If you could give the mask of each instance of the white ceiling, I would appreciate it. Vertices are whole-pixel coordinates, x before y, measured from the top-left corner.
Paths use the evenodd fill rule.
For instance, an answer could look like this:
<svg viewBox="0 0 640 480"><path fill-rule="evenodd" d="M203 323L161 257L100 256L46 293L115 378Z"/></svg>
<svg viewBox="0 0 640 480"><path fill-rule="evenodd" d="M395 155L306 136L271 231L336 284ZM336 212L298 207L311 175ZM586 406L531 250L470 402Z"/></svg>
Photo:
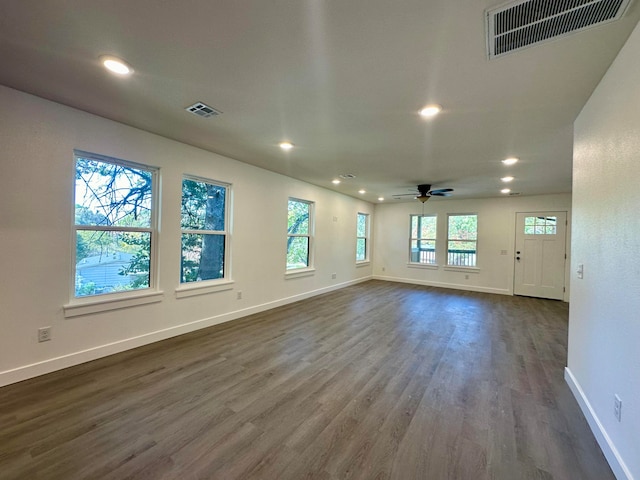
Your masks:
<svg viewBox="0 0 640 480"><path fill-rule="evenodd" d="M0 4L0 83L299 179L377 203L377 196L390 197L422 182L455 189L455 198L500 196L500 177L509 173L517 178L509 187L523 195L570 192L573 121L640 18L640 8L633 2L624 19L488 61L486 51L484 12L502 1L400 0L3 0ZM97 62L101 54L114 54L128 61L136 70L132 78L119 78L106 72ZM224 112L220 117L202 119L183 110L199 100ZM416 112L428 103L440 103L445 110L435 119L423 120ZM330 180L345 172L357 176L334 187ZM513 167L504 167L499 160L515 155L522 160ZM296 147L288 153L277 147L280 141L291 140Z"/></svg>

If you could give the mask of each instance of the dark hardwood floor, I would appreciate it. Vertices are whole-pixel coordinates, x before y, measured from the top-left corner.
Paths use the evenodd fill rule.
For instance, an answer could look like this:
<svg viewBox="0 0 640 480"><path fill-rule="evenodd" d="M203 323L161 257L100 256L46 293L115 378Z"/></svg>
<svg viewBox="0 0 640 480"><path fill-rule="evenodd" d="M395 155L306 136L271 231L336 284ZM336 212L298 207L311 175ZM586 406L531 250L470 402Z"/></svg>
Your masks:
<svg viewBox="0 0 640 480"><path fill-rule="evenodd" d="M568 305L562 302L457 291L373 281L33 379L0 389L0 479L280 479L432 479L558 479L601 480L614 478L562 376L566 360Z"/></svg>

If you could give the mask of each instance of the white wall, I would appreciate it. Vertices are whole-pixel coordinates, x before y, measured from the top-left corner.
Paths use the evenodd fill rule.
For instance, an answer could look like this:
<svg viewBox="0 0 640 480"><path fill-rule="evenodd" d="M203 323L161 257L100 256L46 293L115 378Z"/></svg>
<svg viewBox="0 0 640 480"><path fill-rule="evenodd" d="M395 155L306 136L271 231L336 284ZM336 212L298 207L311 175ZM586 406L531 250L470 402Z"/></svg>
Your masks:
<svg viewBox="0 0 640 480"><path fill-rule="evenodd" d="M438 235L440 250L443 256L446 243L447 213L478 213L478 271L449 271L444 268L444 255L438 269L422 268L408 265L408 255L409 215L422 213L422 205L418 201L407 203L390 203L376 205L376 219L374 233L374 277L381 279L501 294L513 294L515 230L516 212L555 211L567 211L570 219L571 207L571 194L566 194L463 200L453 198L441 199L432 199L424 205L424 214L438 214ZM565 300L569 298L568 261L565 276L566 289ZM571 237L568 228L567 243ZM500 253L506 249L506 256Z"/></svg>
<svg viewBox="0 0 640 480"><path fill-rule="evenodd" d="M632 35L580 114L575 124L573 188L573 250L572 272L576 271L578 264L584 264L584 279L577 279L574 272L570 311L568 367L565 375L618 478L640 478L640 86L640 27L636 27ZM619 394L623 403L621 423L616 420L613 412L614 394Z"/></svg>
<svg viewBox="0 0 640 480"><path fill-rule="evenodd" d="M238 317L371 277L371 265L355 267L355 225L357 211L373 214L373 205L114 122L7 88L0 87L0 337L0 385L9 383L133 347ZM74 148L158 167L161 178L161 229L159 249L160 290L164 293L160 302L94 314L65 318L63 308L70 300L70 278L72 274L72 193L74 182ZM233 190L232 277L235 282L232 290L177 299L174 291L179 284L181 176L185 173L231 183ZM289 195L316 202L316 228L315 275L285 280L286 210ZM37 343L37 328L52 325L52 342ZM242 300L236 300L237 291L243 291Z"/></svg>

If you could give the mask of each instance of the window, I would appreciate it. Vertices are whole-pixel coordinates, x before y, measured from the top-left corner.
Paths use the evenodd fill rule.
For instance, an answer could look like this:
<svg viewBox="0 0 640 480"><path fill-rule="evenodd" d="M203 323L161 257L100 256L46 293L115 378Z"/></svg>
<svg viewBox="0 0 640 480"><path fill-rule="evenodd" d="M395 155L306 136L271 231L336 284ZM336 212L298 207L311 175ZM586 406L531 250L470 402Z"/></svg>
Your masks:
<svg viewBox="0 0 640 480"><path fill-rule="evenodd" d="M149 167L75 150L75 219L74 223L75 239L75 297L81 297L150 288L154 286L154 254L156 239L156 215L155 208L156 170Z"/></svg>
<svg viewBox="0 0 640 480"><path fill-rule="evenodd" d="M369 215L364 213L358 213L357 216L356 234L357 238L356 242L356 262L365 262L369 260Z"/></svg>
<svg viewBox="0 0 640 480"><path fill-rule="evenodd" d="M227 275L227 213L228 185L198 178L184 176L182 184L181 225L182 230L181 247L181 264L180 283L198 282L208 280L225 279Z"/></svg>
<svg viewBox="0 0 640 480"><path fill-rule="evenodd" d="M290 198L288 202L287 256L286 261L288 270L312 267L312 261L311 257L312 249L313 215L313 203L308 201L293 199Z"/></svg>
<svg viewBox="0 0 640 480"><path fill-rule="evenodd" d="M478 264L476 259L477 249L477 215L473 214L455 215L449 215L448 222L448 240L447 265L453 266L474 267Z"/></svg>
<svg viewBox="0 0 640 480"><path fill-rule="evenodd" d="M525 218L524 235L556 235L557 218L556 216L526 216Z"/></svg>
<svg viewBox="0 0 640 480"><path fill-rule="evenodd" d="M410 215L410 263L436 265L436 245L437 215Z"/></svg>

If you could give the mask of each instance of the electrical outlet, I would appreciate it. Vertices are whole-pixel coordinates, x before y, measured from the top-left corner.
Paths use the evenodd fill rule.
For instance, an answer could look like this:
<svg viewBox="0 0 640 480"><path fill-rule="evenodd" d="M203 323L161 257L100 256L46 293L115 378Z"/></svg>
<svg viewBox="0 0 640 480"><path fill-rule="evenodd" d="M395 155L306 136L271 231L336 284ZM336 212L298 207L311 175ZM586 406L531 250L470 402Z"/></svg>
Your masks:
<svg viewBox="0 0 640 480"><path fill-rule="evenodd" d="M508 253L508 251L506 250L501 250L501 253L499 254L503 255L507 255Z"/></svg>
<svg viewBox="0 0 640 480"><path fill-rule="evenodd" d="M331 277L332 279L336 279L337 278L337 274L336 273L332 273Z"/></svg>
<svg viewBox="0 0 640 480"><path fill-rule="evenodd" d="M237 294L237 300L241 300L242 298L242 291L238 291Z"/></svg>
<svg viewBox="0 0 640 480"><path fill-rule="evenodd" d="M43 342L50 341L52 337L51 336L51 327L49 326L47 327L43 327L38 329L38 342Z"/></svg>
<svg viewBox="0 0 640 480"><path fill-rule="evenodd" d="M621 422L622 406L622 401L619 396L616 393L614 396L614 415L618 421L619 422Z"/></svg>
<svg viewBox="0 0 640 480"><path fill-rule="evenodd" d="M584 265L582 264L578 264L577 271L576 271L578 280L579 279L583 279L584 271Z"/></svg>

